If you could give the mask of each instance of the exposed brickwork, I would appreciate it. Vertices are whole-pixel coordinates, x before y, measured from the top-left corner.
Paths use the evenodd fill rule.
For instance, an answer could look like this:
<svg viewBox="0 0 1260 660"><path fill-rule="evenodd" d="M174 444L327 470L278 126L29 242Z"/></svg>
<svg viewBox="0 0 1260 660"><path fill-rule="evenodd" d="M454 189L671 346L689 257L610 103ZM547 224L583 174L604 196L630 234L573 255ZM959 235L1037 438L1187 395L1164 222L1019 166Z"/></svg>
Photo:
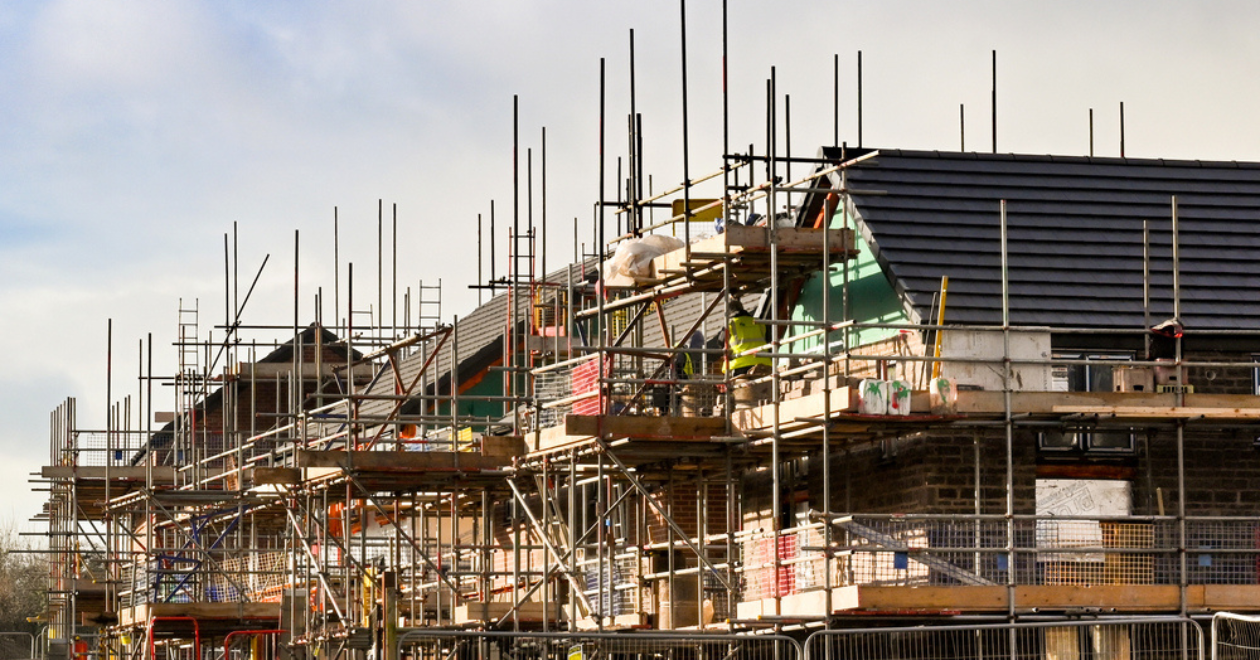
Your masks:
<svg viewBox="0 0 1260 660"><path fill-rule="evenodd" d="M919 332L903 331L886 339L856 347L853 352L860 355L889 356L921 356L925 354L925 347ZM915 383L927 382L923 375L925 362L915 361L884 362L888 379L903 379ZM850 378L875 378L882 364L877 360L850 360L848 367ZM833 369L833 373L840 373L844 366L842 362Z"/></svg>
<svg viewBox="0 0 1260 660"><path fill-rule="evenodd" d="M1255 367L1186 367L1185 372L1185 382L1195 388L1196 393L1217 394L1255 394ZM1219 352L1200 352L1187 353L1185 360L1193 362L1247 362L1253 358L1250 354L1239 354Z"/></svg>
<svg viewBox="0 0 1260 660"><path fill-rule="evenodd" d="M1189 515L1254 515L1260 508L1260 451L1253 447L1255 434L1241 429L1226 429L1212 432L1186 431L1185 438L1186 509ZM1134 483L1135 514L1158 514L1158 488L1162 493L1166 513L1175 514L1178 506L1177 447L1175 432L1167 431L1155 435L1149 442L1149 457L1141 462Z"/></svg>
<svg viewBox="0 0 1260 660"><path fill-rule="evenodd" d="M971 436L945 437L930 436L909 438L831 452L831 492L833 512L886 513L920 512L969 514L975 511L976 462L977 449ZM1003 513L1006 507L1005 478L1005 436L988 435L980 438L980 513ZM1030 512L1034 509L1035 440L1025 434L1017 434L1015 446L1015 501L1017 511ZM816 457L817 466L809 471L808 487L812 509L821 510L823 493L821 461Z"/></svg>
<svg viewBox="0 0 1260 660"><path fill-rule="evenodd" d="M832 512L864 513L947 513L968 514L975 513L976 464L979 460L980 513L995 514L1005 512L1005 437L998 432L980 437L978 455L972 436L947 437L927 436L833 452L831 471ZM1188 515L1253 515L1260 507L1260 451L1253 447L1254 436L1245 430L1221 430L1210 432L1187 432L1184 440ZM1178 498L1176 436L1171 430L1157 433L1148 443L1139 438L1137 455L1124 463L1131 475L1134 515L1158 514L1161 491L1166 514L1176 513ZM1030 432L1016 433L1014 454L1015 513L1034 514L1037 467L1036 436ZM743 484L744 529L766 528L770 525L770 471L746 474ZM820 511L823 491L821 463L815 458L816 465L807 477L810 508Z"/></svg>
<svg viewBox="0 0 1260 660"><path fill-rule="evenodd" d="M977 442L970 434L954 437L930 435L893 440L832 452L831 479L832 512L879 513L975 513L977 460L979 464L980 513L1003 513L1006 508L1005 476L1006 442L1004 433L999 430L983 433ZM1191 515L1253 515L1260 506L1260 451L1253 447L1259 433L1241 429L1194 430L1193 425L1185 434L1187 513ZM1131 474L1134 515L1157 514L1161 492L1166 513L1176 513L1178 497L1176 432L1163 429L1147 441L1139 434L1136 455L1106 464L1124 466ZM1038 456L1036 432L1018 429L1014 439L1015 513L1034 513ZM1185 382L1204 394L1254 394L1254 372L1251 366L1187 368ZM746 475L744 486L744 528L768 525L770 472ZM1200 352L1186 355L1188 361L1249 362L1251 354ZM808 471L810 507L821 510L823 474L820 466ZM1091 465L1083 459L1077 464Z"/></svg>
<svg viewBox="0 0 1260 660"><path fill-rule="evenodd" d="M698 490L704 501L697 498L697 483L693 480L675 480L671 486L667 486L656 492L654 497L670 515L674 522L688 535L697 535L701 507L705 510L706 534L721 534L726 532L727 503L726 484L710 483ZM655 508L650 506L646 511L648 543L668 542L671 529Z"/></svg>

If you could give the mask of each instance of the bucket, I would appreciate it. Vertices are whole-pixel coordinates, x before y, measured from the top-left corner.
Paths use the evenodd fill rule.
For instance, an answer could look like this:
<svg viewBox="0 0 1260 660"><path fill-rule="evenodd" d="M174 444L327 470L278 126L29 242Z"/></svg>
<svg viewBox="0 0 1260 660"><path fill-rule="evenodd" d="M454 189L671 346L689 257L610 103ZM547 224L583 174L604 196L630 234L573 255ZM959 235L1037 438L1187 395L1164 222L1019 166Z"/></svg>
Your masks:
<svg viewBox="0 0 1260 660"><path fill-rule="evenodd" d="M754 389L749 383L747 378L743 377L736 377L731 379L731 391L733 403L735 409L745 409L754 407L756 404L756 399Z"/></svg>
<svg viewBox="0 0 1260 660"><path fill-rule="evenodd" d="M685 417L691 417L708 416L712 414L712 410L715 391L714 386L707 384L689 384L682 387L680 398L681 414Z"/></svg>

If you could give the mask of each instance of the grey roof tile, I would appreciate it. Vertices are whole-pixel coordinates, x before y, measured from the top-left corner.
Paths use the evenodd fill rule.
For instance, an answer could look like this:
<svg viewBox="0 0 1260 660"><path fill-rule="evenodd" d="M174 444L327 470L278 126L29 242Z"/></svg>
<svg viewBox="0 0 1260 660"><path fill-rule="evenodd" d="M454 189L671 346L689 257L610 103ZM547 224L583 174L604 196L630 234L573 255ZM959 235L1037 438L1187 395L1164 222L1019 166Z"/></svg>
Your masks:
<svg viewBox="0 0 1260 660"><path fill-rule="evenodd" d="M1178 195L1183 320L1187 328L1260 329L1260 163L1155 160L882 150L877 156L849 169L848 185L855 190L879 190L882 194L853 194L859 230L869 240L885 273L907 295L913 315L925 319L943 274L951 277L947 318L955 323L997 323L1001 318L999 200L1007 200L1009 269L1012 323L1102 327L1140 327L1142 323L1142 224L1147 221L1151 232L1152 313L1158 316L1171 309L1171 197Z"/></svg>

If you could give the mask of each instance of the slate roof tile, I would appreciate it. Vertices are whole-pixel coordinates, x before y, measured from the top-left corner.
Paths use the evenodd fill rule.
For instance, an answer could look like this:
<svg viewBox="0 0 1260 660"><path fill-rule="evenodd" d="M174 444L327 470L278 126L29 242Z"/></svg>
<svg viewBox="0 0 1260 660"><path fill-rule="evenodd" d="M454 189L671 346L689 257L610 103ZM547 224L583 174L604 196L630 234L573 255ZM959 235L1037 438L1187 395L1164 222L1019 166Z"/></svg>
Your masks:
<svg viewBox="0 0 1260 660"><path fill-rule="evenodd" d="M912 319L926 319L942 275L951 277L947 320L956 323L999 323L1001 318L999 200L1007 200L1009 271L1012 323L1094 327L1142 327L1142 223L1148 221L1151 235L1152 313L1157 316L1171 309L1171 198L1178 195L1183 320L1187 328L1260 329L1260 163L1188 161L881 150L877 156L848 169L848 186L854 190L874 190L882 194L853 194L858 230L868 239L885 274L906 294ZM839 157L838 151L824 147L824 156Z"/></svg>

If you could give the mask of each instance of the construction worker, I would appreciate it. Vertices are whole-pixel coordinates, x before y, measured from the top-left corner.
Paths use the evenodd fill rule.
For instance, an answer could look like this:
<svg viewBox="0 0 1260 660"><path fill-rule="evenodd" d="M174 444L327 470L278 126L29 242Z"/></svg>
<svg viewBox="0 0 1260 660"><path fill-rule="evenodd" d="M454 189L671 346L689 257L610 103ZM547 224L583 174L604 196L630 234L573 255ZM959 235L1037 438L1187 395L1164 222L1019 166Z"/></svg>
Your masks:
<svg viewBox="0 0 1260 660"><path fill-rule="evenodd" d="M703 347L703 335L699 332L695 332L689 340L688 348L676 352L670 360L669 367L669 377L674 381L685 381L694 377L700 364L699 353L693 353L694 349ZM674 402L676 392L680 389L676 383L653 386L651 392L651 406L661 415L676 413Z"/></svg>
<svg viewBox="0 0 1260 660"><path fill-rule="evenodd" d="M732 299L729 307L731 315L726 337L729 354L724 369L734 377L762 371L759 367L771 368L772 360L759 354L739 355L744 352L768 343L767 332L743 306L737 299Z"/></svg>
<svg viewBox="0 0 1260 660"><path fill-rule="evenodd" d="M705 345L704 336L701 332L695 331L689 339L687 348L675 356L674 368L680 379L690 379L703 370L703 350Z"/></svg>

